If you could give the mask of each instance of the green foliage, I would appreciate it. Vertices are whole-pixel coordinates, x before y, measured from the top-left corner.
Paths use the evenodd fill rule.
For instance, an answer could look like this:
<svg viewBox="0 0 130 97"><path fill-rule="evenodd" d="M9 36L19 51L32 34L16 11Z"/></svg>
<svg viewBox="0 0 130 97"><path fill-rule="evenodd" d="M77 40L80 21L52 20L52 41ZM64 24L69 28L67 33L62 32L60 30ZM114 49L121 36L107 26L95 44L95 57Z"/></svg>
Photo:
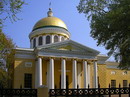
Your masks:
<svg viewBox="0 0 130 97"><path fill-rule="evenodd" d="M16 15L17 15L17 12L18 14L21 10L23 4L25 4L24 0L0 0L0 17L1 15L0 20L0 30L3 26L3 22L7 19L9 18L11 21L12 22L17 20L18 19Z"/></svg>
<svg viewBox="0 0 130 97"><path fill-rule="evenodd" d="M130 0L80 0L80 2L77 8L79 12L80 13L84 13L86 17L90 20L91 20L91 31L90 33L92 37L96 40L97 40L97 45L103 45L108 50L110 50L108 54L109 55L114 55L117 62L121 62L120 63L119 67L122 69L128 69L130 66L130 21Z"/></svg>
<svg viewBox="0 0 130 97"><path fill-rule="evenodd" d="M0 84L1 84L5 87L10 87L9 82L11 79L12 73L13 73L12 69L14 60L14 53L15 53L13 49L15 45L13 43L11 39L0 30L0 59L2 59L6 61L6 65L1 62L0 65ZM7 71L4 69L1 67L5 67L7 70Z"/></svg>

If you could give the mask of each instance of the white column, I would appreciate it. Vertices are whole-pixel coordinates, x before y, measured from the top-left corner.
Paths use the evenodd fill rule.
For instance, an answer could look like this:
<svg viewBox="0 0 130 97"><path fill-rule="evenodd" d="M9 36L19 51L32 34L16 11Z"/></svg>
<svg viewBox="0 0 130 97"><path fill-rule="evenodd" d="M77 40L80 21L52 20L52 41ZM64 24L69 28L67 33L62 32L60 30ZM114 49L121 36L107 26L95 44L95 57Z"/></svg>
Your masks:
<svg viewBox="0 0 130 97"><path fill-rule="evenodd" d="M64 59L62 59L61 70L61 89L66 89L66 60Z"/></svg>
<svg viewBox="0 0 130 97"><path fill-rule="evenodd" d="M37 79L38 87L42 86L42 58L38 58L37 71L37 75L38 81Z"/></svg>
<svg viewBox="0 0 130 97"><path fill-rule="evenodd" d="M90 82L90 65L88 63L88 83L91 89Z"/></svg>
<svg viewBox="0 0 130 97"><path fill-rule="evenodd" d="M43 36L42 35L43 40L42 38L43 44L41 45L45 45L45 38L47 37Z"/></svg>
<svg viewBox="0 0 130 97"><path fill-rule="evenodd" d="M58 39L59 37L59 43L61 41L61 37L63 37L59 35Z"/></svg>
<svg viewBox="0 0 130 97"><path fill-rule="evenodd" d="M84 78L84 88L87 88L88 86L88 70L87 61L83 61L83 66Z"/></svg>
<svg viewBox="0 0 130 97"><path fill-rule="evenodd" d="M54 59L52 58L50 58L49 71L50 71L49 74L50 74L49 77L49 89L54 89Z"/></svg>
<svg viewBox="0 0 130 97"><path fill-rule="evenodd" d="M51 35L51 43L54 43L54 35Z"/></svg>
<svg viewBox="0 0 130 97"><path fill-rule="evenodd" d="M94 64L94 88L98 88L98 84L97 73L97 62L95 60L93 66Z"/></svg>
<svg viewBox="0 0 130 97"><path fill-rule="evenodd" d="M36 48L38 45L38 38L40 37L36 37Z"/></svg>
<svg viewBox="0 0 130 97"><path fill-rule="evenodd" d="M73 75L72 73L73 77L72 79L73 81L73 88L75 88L76 90L77 86L77 62L74 58L73 63L73 73L72 71Z"/></svg>

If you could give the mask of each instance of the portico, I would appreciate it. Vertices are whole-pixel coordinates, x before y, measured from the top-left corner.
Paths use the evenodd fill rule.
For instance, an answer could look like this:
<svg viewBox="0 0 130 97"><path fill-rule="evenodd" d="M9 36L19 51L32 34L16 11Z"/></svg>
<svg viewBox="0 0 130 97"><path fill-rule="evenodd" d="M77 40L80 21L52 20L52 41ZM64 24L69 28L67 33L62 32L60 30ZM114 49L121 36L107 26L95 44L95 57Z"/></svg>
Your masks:
<svg viewBox="0 0 130 97"><path fill-rule="evenodd" d="M94 81L93 79L94 86L91 86L92 87L96 87L98 86L97 77L97 63L96 59L87 59L73 58L57 57L56 56L50 57L44 56L40 56L37 58L38 60L36 67L37 68L36 70L37 74L35 78L36 83L37 85L36 87L44 86L44 84L42 84L42 80L43 78L42 74L43 70L41 69L43 65L44 65L43 60L47 59L49 64L46 65L48 65L47 74L47 85L48 89L54 89L56 84L55 83L54 78L55 80L55 76L57 76L55 72L55 61L57 61L58 60L60 64L61 71L59 72L61 76L61 89L66 89L66 74L67 76L66 70L68 69L66 69L68 65L67 64L68 59L71 63L72 67L70 71L73 71L71 72L70 72L72 76L69 76L69 78L72 77L72 87L68 87L70 88L74 88L76 89L78 85L83 88L87 88L89 83L90 86L90 66L91 65L93 64L94 68L94 72L93 70L94 76ZM81 73L83 69L83 74L82 76L84 77L78 78L77 72L78 70L78 68L77 68L79 64L78 63L80 62L82 68L81 71ZM83 83L83 87L78 83L78 79L82 81L80 82ZM92 64L91 64L87 64L91 62ZM58 79L57 80L58 82Z"/></svg>

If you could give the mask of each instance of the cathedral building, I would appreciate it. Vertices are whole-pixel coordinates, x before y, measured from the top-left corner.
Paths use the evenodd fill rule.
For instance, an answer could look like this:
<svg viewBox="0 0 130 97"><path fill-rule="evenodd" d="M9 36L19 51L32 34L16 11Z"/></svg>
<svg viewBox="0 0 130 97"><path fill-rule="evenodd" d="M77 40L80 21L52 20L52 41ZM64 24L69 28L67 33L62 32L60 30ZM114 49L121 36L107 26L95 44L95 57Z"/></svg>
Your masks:
<svg viewBox="0 0 130 97"><path fill-rule="evenodd" d="M44 90L45 88L48 92L49 89L55 89L78 88L88 88L88 84L91 88L97 88L99 83L101 88L107 88L110 83L111 87L117 87L120 83L122 88L123 87L127 87L130 82L130 71L120 70L118 68L118 63L114 62L108 62L106 61L109 57L105 55L100 54L100 52L92 48L83 45L77 42L70 39L70 33L66 25L62 20L58 18L53 16L53 13L51 8L50 8L47 14L48 16L38 21L34 26L30 34L29 33L30 44L30 48L18 48L20 47L15 48L15 60L13 70L14 70L13 77L13 88L20 88L21 85L24 88L34 88L38 89L40 88Z"/></svg>

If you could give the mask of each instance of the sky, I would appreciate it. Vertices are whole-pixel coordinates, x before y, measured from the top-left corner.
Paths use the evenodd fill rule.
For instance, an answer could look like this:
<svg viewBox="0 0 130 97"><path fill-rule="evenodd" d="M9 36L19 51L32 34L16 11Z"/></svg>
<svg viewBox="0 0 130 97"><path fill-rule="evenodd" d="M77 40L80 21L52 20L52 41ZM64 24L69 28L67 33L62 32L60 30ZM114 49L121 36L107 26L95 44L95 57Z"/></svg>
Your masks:
<svg viewBox="0 0 130 97"><path fill-rule="evenodd" d="M64 21L64 22L67 26L68 29L71 34L71 40L73 40L84 45L92 48L96 50L100 51L100 54L105 54L106 56L108 51L102 46L97 46L96 40L93 39L90 35L90 29L91 31L90 25L90 21L88 21L84 14L79 14L77 9L76 7L78 4L80 0L25 0L27 4L23 6L22 11L16 16L21 20L17 20L19 21L11 23L8 19L5 23L5 26L3 31L11 38L12 38L14 43L19 47L28 48L30 48L30 42L28 36L36 22L42 18L47 17L47 12L49 8L49 4L51 1L51 6L54 16L59 18Z"/></svg>

